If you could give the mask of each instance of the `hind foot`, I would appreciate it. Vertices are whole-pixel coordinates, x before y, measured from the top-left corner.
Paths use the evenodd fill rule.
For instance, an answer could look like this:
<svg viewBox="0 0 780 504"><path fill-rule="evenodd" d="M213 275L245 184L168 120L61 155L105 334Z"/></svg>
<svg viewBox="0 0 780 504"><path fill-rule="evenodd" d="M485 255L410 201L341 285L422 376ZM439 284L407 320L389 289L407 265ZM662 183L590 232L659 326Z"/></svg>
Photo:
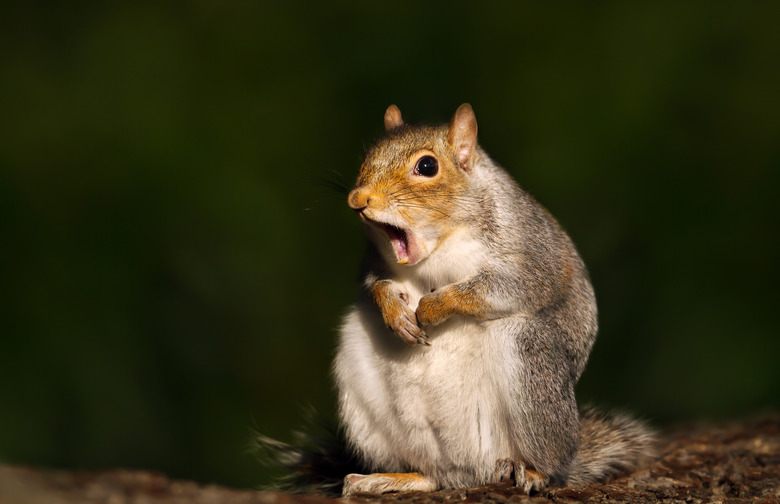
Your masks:
<svg viewBox="0 0 780 504"><path fill-rule="evenodd" d="M526 495L532 492L538 492L546 487L549 483L549 479L536 471L526 467L524 463L510 459L499 459L496 463L493 478L493 482L501 482L514 481L515 486L521 488Z"/></svg>
<svg viewBox="0 0 780 504"><path fill-rule="evenodd" d="M393 492L424 491L428 492L437 490L439 486L436 481L429 477L416 473L375 473L370 475L350 474L344 478L343 497L345 497L359 493L379 494Z"/></svg>

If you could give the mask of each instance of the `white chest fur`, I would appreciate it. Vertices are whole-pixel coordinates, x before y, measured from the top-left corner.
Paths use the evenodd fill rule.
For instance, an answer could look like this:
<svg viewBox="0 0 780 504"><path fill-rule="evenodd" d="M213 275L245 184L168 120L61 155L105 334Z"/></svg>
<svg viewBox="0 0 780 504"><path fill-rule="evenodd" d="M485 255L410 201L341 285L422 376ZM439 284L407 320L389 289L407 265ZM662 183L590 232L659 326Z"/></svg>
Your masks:
<svg viewBox="0 0 780 504"><path fill-rule="evenodd" d="M405 288L410 298L409 302L411 309L416 309L419 298L433 290L449 284L461 281L477 273L486 259L485 252L485 245L473 237L466 231L459 231L442 240L429 257L419 264L410 267L393 263L392 268L395 280Z"/></svg>

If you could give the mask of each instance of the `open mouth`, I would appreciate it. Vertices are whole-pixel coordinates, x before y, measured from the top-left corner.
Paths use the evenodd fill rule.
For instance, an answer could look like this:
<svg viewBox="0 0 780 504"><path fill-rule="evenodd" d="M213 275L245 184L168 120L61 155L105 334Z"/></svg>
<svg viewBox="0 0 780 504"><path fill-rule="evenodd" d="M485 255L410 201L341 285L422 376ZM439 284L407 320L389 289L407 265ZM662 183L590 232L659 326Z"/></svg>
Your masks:
<svg viewBox="0 0 780 504"><path fill-rule="evenodd" d="M396 253L398 259L398 263L403 264L407 264L409 261L409 244L408 235L406 231L400 228L388 224L380 223L380 227L386 232Z"/></svg>
<svg viewBox="0 0 780 504"><path fill-rule="evenodd" d="M410 248L410 238L408 232L403 229L393 225L371 220L366 217L366 221L385 232L388 237L396 255L398 264L407 264L414 260L411 257Z"/></svg>

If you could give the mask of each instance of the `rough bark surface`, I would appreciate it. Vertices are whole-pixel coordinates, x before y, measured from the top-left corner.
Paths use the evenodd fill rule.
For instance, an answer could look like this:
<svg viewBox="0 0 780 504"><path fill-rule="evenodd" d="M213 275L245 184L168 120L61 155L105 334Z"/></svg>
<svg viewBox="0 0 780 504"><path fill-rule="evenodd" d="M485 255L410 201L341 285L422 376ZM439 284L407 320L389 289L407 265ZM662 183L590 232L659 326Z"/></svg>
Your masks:
<svg viewBox="0 0 780 504"><path fill-rule="evenodd" d="M379 497L359 496L342 501L354 504L383 503L423 504L454 503L567 503L574 502L597 503L606 502L643 503L655 502L694 503L722 502L727 503L780 503L780 414L748 421L710 426L700 425L682 427L668 431L662 444L659 458L648 466L633 474L606 483L580 488L553 488L528 498L511 485L501 484L428 493L391 494ZM95 472L44 470L0 465L0 504L43 503L108 503L112 504L145 503L336 504L341 500L309 495L299 495L268 491L238 490L173 480L157 473L122 470Z"/></svg>

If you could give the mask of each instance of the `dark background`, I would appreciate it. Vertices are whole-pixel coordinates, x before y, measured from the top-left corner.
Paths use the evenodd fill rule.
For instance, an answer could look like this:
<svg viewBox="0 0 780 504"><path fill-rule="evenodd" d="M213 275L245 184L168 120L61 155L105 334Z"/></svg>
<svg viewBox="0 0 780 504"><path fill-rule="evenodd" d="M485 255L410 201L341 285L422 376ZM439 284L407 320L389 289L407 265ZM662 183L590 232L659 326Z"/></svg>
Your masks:
<svg viewBox="0 0 780 504"><path fill-rule="evenodd" d="M4 2L0 16L0 456L7 462L70 468L141 467L206 482L251 486L267 483L269 477L248 452L251 429L287 440L309 404L328 415L334 411L329 370L340 316L355 296L363 239L359 223L332 184L351 185L364 148L381 132L384 108L396 102L410 122L446 121L461 102L471 102L479 120L481 145L557 216L576 242L589 267L600 303L601 335L579 388L580 399L638 412L658 423L743 416L778 407L780 400L780 345L777 316L780 137L780 10L777 3L518 3L513 5L441 2L145 2L76 4Z"/></svg>

